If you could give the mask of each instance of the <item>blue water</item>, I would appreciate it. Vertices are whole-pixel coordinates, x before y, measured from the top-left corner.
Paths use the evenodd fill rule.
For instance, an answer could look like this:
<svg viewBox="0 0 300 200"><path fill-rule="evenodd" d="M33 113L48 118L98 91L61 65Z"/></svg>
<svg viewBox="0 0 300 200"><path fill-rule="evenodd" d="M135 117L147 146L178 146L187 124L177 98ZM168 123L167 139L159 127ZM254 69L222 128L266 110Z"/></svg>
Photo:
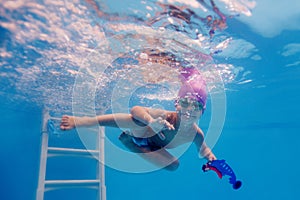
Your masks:
<svg viewBox="0 0 300 200"><path fill-rule="evenodd" d="M180 158L180 167L174 172L159 170L143 173L127 173L116 167L106 167L107 200L132 199L150 200L155 199L241 199L246 200L281 199L294 200L299 199L298 181L300 177L298 157L299 134L300 70L300 11L300 5L296 0L292 0L288 3L268 0L257 1L255 7L252 1L231 0L244 6L235 9L229 8L221 1L214 2L227 17L227 29L217 31L211 39L208 34L209 28L195 17L191 19L193 23L189 24L176 17L170 18L163 14L163 8L155 1L41 1L13 1L0 0L0 111L1 120L0 147L1 151L0 180L0 200L28 200L35 199L38 175L42 112L45 107L56 117L74 113L74 105L82 106L82 111L90 114L91 110L97 113L110 112L114 109L120 109L114 102L121 98L114 99L116 94L127 94L131 91L129 86L136 88L130 98L129 107L135 104L173 109L173 94L177 87L172 78L172 68L158 68L154 65L135 66L138 58L145 49L162 49L194 65L205 64L210 67L199 68L207 76L216 74L208 80L215 87L210 89L212 93L221 90L226 92L226 112L225 123L221 134L213 148L216 156L227 160L243 183L242 189L235 191L230 187L227 176L220 180L214 172L203 173L201 169L206 160L199 160L194 146L189 147ZM93 177L94 162L89 160L63 158L49 161L49 166L55 170L47 176L54 179L60 177L70 178L77 176L84 178ZM81 190L49 191L44 199L94 199L95 190ZM59 135L53 135L54 145L64 144L81 147L81 142L75 132L64 133ZM211 97L208 103L208 108L199 124L207 133L212 114ZM206 12L194 6L196 1L191 1L185 4L199 16L204 17L209 14L216 16L210 9ZM117 138L122 130L109 128L106 132L107 137L118 146L121 146ZM212 60L201 60L197 56L210 53ZM204 38L200 46L194 44L200 32ZM152 69L160 72L160 80L150 73ZM184 5L179 1L169 1L169 5ZM151 16L161 20L155 23L150 23ZM107 160L111 159L111 152L106 152ZM220 44L225 41L229 41L228 47ZM122 81L129 81L130 84L121 85ZM221 77L224 87L216 77ZM128 112L128 106L121 111ZM131 67L124 68L124 63Z"/></svg>

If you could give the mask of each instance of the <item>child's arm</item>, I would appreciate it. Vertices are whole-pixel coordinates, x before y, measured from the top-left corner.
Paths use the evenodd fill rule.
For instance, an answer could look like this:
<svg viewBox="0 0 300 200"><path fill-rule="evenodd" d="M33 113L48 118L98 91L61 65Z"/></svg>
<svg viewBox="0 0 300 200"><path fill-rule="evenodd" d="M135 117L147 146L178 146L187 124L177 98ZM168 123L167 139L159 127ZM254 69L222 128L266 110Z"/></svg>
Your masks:
<svg viewBox="0 0 300 200"><path fill-rule="evenodd" d="M168 111L160 109L153 109L145 107L138 106L134 106L131 110L130 112L131 112L133 119L134 119L150 127L153 131L157 133L158 132L164 128L169 128L167 129L173 130L175 129L173 125L169 123L166 119L168 114Z"/></svg>
<svg viewBox="0 0 300 200"><path fill-rule="evenodd" d="M92 126L96 125L113 127L126 128L137 128L139 127L134 121L131 114L119 113L115 114L113 114L101 115L93 117L89 117L85 116L84 117L70 116L64 115L61 120L60 128L63 130L68 130L72 129L76 127Z"/></svg>
<svg viewBox="0 0 300 200"><path fill-rule="evenodd" d="M196 145L199 155L200 158L205 157L206 159L210 161L215 160L217 159L213 152L211 150L206 144L204 141L204 134L202 130L196 125L195 124L195 128L197 132L197 134L194 140L194 144Z"/></svg>

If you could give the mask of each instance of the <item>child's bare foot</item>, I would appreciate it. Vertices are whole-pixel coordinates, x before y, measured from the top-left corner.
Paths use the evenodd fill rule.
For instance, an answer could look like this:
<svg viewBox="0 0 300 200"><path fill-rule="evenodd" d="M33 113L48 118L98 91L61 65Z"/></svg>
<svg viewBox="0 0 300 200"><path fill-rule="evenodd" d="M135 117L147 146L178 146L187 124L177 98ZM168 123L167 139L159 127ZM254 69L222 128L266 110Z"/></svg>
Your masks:
<svg viewBox="0 0 300 200"><path fill-rule="evenodd" d="M61 130L69 130L74 128L75 126L75 118L74 116L70 116L64 115L61 120L60 127Z"/></svg>

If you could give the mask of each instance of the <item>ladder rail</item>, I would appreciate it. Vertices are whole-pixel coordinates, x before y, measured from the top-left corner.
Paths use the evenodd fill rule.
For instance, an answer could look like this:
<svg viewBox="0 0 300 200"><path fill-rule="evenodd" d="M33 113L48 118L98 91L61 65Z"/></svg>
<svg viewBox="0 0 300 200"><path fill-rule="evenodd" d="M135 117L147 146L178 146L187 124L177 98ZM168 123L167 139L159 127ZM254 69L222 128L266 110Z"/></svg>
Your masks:
<svg viewBox="0 0 300 200"><path fill-rule="evenodd" d="M106 200L106 193L105 174L105 145L104 147L105 139L105 128L100 126L98 136L97 148L99 151L98 165L99 169L97 171L101 174L96 175L99 177L96 177L100 180L99 184L100 192L100 196L98 191L98 199L101 200Z"/></svg>
<svg viewBox="0 0 300 200"><path fill-rule="evenodd" d="M37 200L42 200L44 199L45 185L46 172L47 158L47 152L49 136L48 137L47 125L49 118L49 114L46 110L45 112L44 110L43 115L42 136L41 147L40 163L39 170L38 187L36 197Z"/></svg>

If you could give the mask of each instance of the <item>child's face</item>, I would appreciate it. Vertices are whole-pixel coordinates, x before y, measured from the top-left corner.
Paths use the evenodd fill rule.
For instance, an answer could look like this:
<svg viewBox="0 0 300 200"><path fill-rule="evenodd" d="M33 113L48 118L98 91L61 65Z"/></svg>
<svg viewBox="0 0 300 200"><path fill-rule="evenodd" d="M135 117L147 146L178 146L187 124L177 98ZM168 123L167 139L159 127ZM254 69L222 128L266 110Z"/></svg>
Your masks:
<svg viewBox="0 0 300 200"><path fill-rule="evenodd" d="M181 119L181 120L194 122L199 120L202 114L203 110L203 105L197 101L193 99L189 98L180 98L176 107L176 109Z"/></svg>

